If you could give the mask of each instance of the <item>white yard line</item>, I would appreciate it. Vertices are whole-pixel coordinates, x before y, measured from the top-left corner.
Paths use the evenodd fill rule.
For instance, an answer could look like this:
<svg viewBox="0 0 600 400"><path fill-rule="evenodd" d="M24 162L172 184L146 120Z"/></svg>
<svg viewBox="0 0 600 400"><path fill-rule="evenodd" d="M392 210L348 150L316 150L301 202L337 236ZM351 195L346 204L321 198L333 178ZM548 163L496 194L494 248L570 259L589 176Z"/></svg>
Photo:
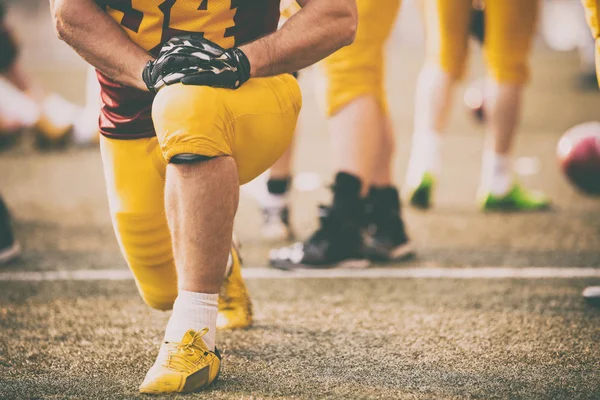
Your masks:
<svg viewBox="0 0 600 400"><path fill-rule="evenodd" d="M265 268L246 268L242 271L245 278L250 280L259 279L333 279L352 278L375 279L495 279L529 279L552 278L562 279L573 278L600 278L600 268L535 267L511 268L507 267L445 268L430 267L414 268L397 268L339 269L313 270L301 270L289 272ZM33 271L23 272L0 272L0 282L13 281L89 281L112 280L129 280L133 279L131 272L124 269L113 269L111 270L89 270L51 271L37 272Z"/></svg>

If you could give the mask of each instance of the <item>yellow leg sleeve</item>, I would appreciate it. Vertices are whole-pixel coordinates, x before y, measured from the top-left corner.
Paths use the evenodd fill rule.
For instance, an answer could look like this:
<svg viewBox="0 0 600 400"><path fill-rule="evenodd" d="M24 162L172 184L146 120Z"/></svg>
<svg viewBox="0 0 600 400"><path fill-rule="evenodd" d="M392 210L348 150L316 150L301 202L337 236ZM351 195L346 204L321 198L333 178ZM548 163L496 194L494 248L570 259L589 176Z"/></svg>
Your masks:
<svg viewBox="0 0 600 400"><path fill-rule="evenodd" d="M163 196L166 165L155 138L131 140L118 140L101 137L101 150L111 215L116 236L122 252L134 276L141 296L149 306L159 309L170 309L177 295L177 277L172 252L171 238L165 215Z"/></svg>
<svg viewBox="0 0 600 400"><path fill-rule="evenodd" d="M386 42L394 25L400 4L400 0L358 0L358 28L354 43L339 50L320 63L325 76L323 92L325 98L323 102L328 116L335 114L343 107L357 98L367 95L373 95L381 105L382 109L387 110L386 99L384 87L384 52Z"/></svg>
<svg viewBox="0 0 600 400"><path fill-rule="evenodd" d="M286 150L291 141L301 106L301 95L297 80L290 75L286 74L273 77L252 79L236 90L177 84L163 88L157 95L154 102L152 114L157 135L164 158L168 161L175 155L188 153L212 157L221 156L232 156L237 164L240 184L250 181L270 167Z"/></svg>
<svg viewBox="0 0 600 400"><path fill-rule="evenodd" d="M484 45L490 76L499 83L524 84L529 78L528 62L532 41L535 33L539 6L539 0L486 0L486 22L486 36Z"/></svg>

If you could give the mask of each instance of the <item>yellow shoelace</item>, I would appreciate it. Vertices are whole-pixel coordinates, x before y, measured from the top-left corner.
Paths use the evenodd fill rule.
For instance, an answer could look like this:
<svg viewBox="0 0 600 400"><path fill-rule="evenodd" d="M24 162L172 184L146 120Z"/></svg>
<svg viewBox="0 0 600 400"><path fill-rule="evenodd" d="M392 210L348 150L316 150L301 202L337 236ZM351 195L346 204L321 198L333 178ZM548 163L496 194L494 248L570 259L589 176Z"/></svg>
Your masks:
<svg viewBox="0 0 600 400"><path fill-rule="evenodd" d="M190 341L186 343L177 343L179 344L172 343L175 345L174 349L169 351L169 355L164 366L168 368L180 371L183 370L187 370L198 364L197 360L192 361L188 357L198 354L201 359L205 359L208 354L207 350L202 350L202 346L197 343L201 341L203 336L208 332L208 328L205 328L195 333Z"/></svg>

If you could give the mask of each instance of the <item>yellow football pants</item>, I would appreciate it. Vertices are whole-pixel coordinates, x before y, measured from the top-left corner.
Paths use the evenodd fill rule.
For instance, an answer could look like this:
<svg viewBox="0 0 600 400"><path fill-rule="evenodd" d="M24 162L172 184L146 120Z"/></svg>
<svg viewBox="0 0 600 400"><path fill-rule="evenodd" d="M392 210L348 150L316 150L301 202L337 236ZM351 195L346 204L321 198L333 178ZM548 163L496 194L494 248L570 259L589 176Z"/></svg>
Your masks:
<svg viewBox="0 0 600 400"><path fill-rule="evenodd" d="M581 0L586 10L586 18L589 26L591 30L592 34L596 41L596 70L600 82L600 0Z"/></svg>
<svg viewBox="0 0 600 400"><path fill-rule="evenodd" d="M354 43L339 50L320 63L324 73L323 105L328 116L334 115L342 108L357 98L370 95L375 97L383 109L387 111L387 104L384 83L385 76L384 72L385 62L384 52L386 42L392 30L400 5L400 0L357 0L358 14L358 27Z"/></svg>
<svg viewBox="0 0 600 400"><path fill-rule="evenodd" d="M489 74L496 81L502 83L523 84L529 79L528 61L532 40L535 33L539 5L537 0L485 0L485 39L484 48ZM472 0L424 0L424 7L427 43L427 57L429 62L439 65L443 70L456 78L461 78L464 74L467 59Z"/></svg>
<svg viewBox="0 0 600 400"><path fill-rule="evenodd" d="M136 283L144 301L153 308L170 309L177 295L177 276L172 252L171 239L164 208L164 191L166 168L169 159L175 154L188 153L210 156L231 155L236 161L241 183L247 182L260 174L282 155L291 140L301 105L301 95L296 81L290 74L270 78L252 79L237 90L219 89L207 87L174 85L160 91L154 103L153 114L157 137L132 140L101 138L101 150L110 209L115 233L122 252L135 277Z"/></svg>

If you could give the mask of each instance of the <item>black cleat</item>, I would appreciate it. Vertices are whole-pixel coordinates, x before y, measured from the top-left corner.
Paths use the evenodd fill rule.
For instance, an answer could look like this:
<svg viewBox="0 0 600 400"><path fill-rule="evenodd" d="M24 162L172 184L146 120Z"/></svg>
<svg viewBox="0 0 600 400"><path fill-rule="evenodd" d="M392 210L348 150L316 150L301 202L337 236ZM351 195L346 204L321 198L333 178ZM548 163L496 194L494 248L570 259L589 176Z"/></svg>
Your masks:
<svg viewBox="0 0 600 400"><path fill-rule="evenodd" d="M414 256L414 252L406 232L404 223L401 216L398 191L392 187L384 188L372 188L366 200L365 204L367 219L367 234L365 240L365 254L370 260L377 261L398 261L407 259Z"/></svg>
<svg viewBox="0 0 600 400"><path fill-rule="evenodd" d="M1 198L0 199L0 265L6 264L14 260L20 255L21 251L20 245L15 239L12 230L12 225L9 212Z"/></svg>
<svg viewBox="0 0 600 400"><path fill-rule="evenodd" d="M269 257L271 266L278 269L288 270L301 269L321 269L338 267L357 268L366 268L370 262L363 256L363 241L360 224L343 217L333 208L320 206L320 228L303 243L299 242L287 247L271 250Z"/></svg>

